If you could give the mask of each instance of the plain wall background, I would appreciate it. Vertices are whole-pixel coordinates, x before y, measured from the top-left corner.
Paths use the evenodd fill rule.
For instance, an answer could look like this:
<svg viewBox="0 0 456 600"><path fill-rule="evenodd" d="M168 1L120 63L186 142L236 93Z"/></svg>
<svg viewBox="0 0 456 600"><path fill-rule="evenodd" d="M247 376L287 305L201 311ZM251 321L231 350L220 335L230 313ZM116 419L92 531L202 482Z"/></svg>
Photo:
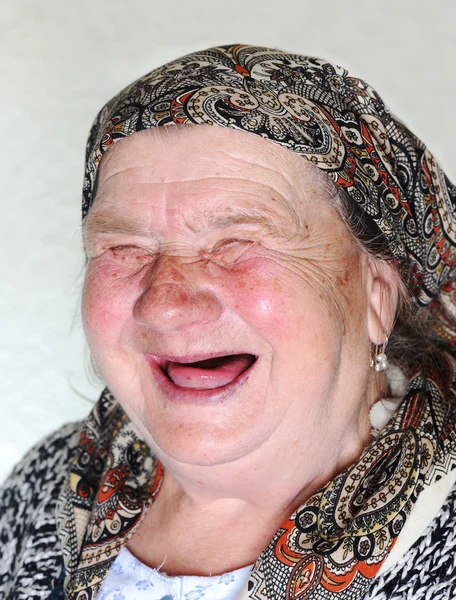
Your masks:
<svg viewBox="0 0 456 600"><path fill-rule="evenodd" d="M1 150L0 172L1 200L0 239L0 398L1 418L0 451L0 480L32 444L63 423L86 416L101 387L87 380L87 359L78 310L83 264L80 239L80 195L85 139L92 120L101 105L124 86L162 63L191 51L218 44L240 42L271 46L330 59L344 66L376 87L396 114L427 142L454 181L456 177L456 162L453 149L456 132L454 113L456 102L456 34L456 2L452 0L383 0L381 4L362 0L290 0L279 3L268 0L226 0L159 3L155 0L77 0L71 3L58 0L2 1L0 15L0 128Z"/></svg>

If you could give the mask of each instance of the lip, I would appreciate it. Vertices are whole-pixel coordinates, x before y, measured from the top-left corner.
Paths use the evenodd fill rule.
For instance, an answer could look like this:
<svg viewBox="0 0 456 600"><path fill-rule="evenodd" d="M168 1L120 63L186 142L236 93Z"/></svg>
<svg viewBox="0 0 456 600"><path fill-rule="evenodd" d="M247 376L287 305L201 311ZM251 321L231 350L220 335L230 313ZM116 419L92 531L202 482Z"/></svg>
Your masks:
<svg viewBox="0 0 456 600"><path fill-rule="evenodd" d="M251 354L256 357L254 362L243 372L233 380L226 385L216 388L209 389L187 388L181 387L173 383L164 373L161 369L169 362L179 362L183 364L187 364L235 354L245 354L245 352L237 352L224 352L186 356L164 355L144 354L147 362L151 368L154 378L166 397L173 402L187 404L191 403L198 404L221 402L226 400L241 386L249 379L251 373L258 361L258 355Z"/></svg>

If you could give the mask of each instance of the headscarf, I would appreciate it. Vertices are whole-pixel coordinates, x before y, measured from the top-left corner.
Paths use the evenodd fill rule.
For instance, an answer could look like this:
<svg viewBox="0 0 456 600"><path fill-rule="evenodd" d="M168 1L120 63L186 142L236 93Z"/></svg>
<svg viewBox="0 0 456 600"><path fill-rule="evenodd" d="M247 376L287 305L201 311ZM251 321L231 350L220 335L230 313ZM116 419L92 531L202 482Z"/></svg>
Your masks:
<svg viewBox="0 0 456 600"><path fill-rule="evenodd" d="M456 329L456 190L424 144L391 113L373 87L327 61L254 46L232 45L196 52L160 67L131 84L105 105L94 122L87 145L82 217L86 216L94 200L99 165L105 150L132 133L159 126L204 124L241 130L264 137L301 155L326 173L381 230L420 311L431 311L444 351L435 351L410 378L404 400L390 421L354 464L332 480L294 512L282 526L256 562L243 597L253 599L362 599L372 579L393 555L397 540L414 538L413 514L427 506L431 519L455 478L456 454L455 362L452 353ZM61 537L65 547L66 589L69 597L89 598L98 591L110 565L137 527L161 485L162 468L107 389L82 429L80 451L61 499L62 513Z"/></svg>

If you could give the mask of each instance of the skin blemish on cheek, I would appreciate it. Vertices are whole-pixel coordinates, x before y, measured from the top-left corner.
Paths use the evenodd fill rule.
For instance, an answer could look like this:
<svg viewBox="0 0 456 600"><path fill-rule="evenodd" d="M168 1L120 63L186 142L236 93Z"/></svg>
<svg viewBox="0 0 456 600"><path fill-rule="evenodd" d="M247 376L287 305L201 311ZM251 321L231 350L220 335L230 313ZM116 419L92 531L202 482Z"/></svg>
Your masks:
<svg viewBox="0 0 456 600"><path fill-rule="evenodd" d="M273 309L273 305L270 299L266 297L267 298L261 298L258 303L258 312L262 313L263 315L267 315L271 314Z"/></svg>

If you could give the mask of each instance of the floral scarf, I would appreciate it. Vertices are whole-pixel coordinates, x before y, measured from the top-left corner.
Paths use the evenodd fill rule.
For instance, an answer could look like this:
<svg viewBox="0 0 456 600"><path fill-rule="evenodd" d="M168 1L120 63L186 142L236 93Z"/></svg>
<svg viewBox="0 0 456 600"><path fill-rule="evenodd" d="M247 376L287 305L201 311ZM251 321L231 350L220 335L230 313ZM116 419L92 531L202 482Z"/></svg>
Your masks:
<svg viewBox="0 0 456 600"><path fill-rule="evenodd" d="M391 420L353 465L341 473L299 507L279 529L255 565L242 598L254 600L290 599L351 600L363 598L373 577L398 559L434 516L456 478L456 374L454 352L456 328L456 191L426 147L389 111L377 93L365 82L349 75L345 69L322 60L259 47L236 45L196 52L158 68L123 90L100 111L92 128L87 147L82 216L87 214L92 204L100 160L109 146L137 131L158 126L208 124L251 132L295 151L327 173L379 227L399 265L420 310L431 313L440 341L434 352L410 377L404 399ZM94 599L112 562L138 526L160 488L163 475L162 467L107 389L82 428L79 452L61 497L60 528L66 573L65 590L67 598Z"/></svg>

